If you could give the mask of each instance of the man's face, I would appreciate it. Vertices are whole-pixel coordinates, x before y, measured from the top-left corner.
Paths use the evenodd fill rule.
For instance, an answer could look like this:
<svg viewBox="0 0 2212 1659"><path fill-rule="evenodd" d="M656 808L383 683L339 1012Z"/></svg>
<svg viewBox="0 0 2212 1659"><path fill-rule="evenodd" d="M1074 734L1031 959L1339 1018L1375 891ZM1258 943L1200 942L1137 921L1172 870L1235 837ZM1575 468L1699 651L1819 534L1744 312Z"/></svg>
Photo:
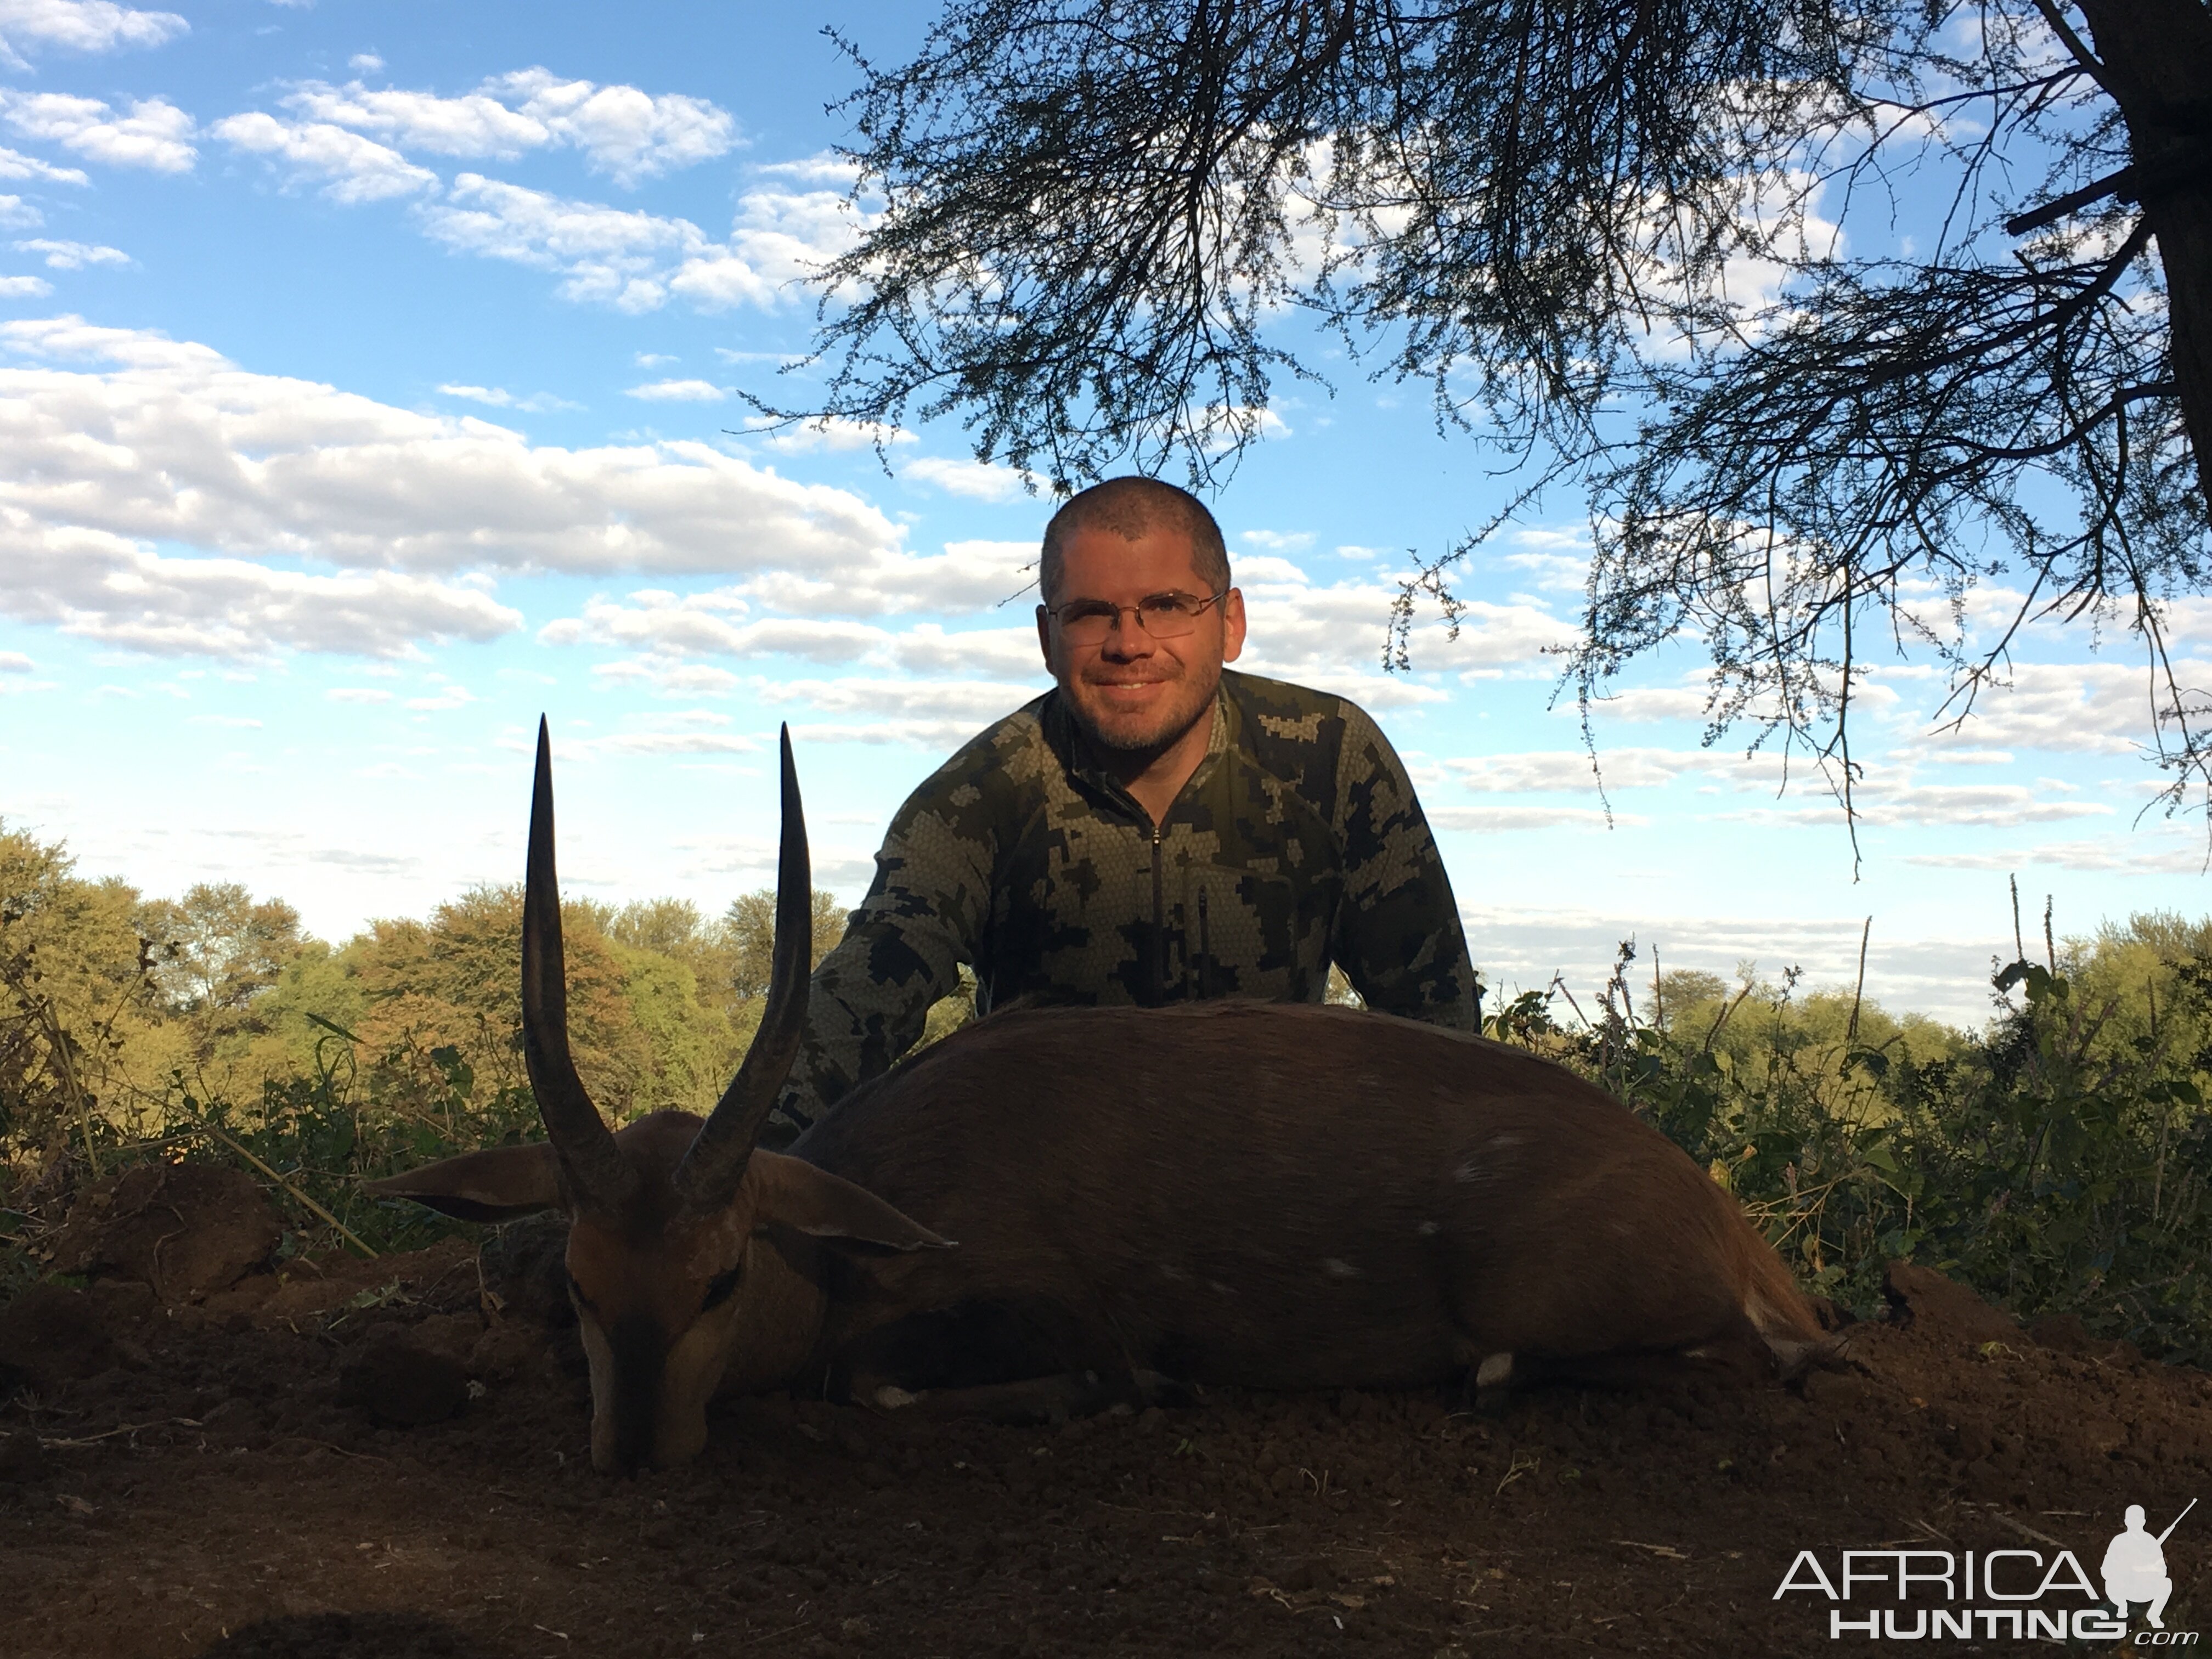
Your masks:
<svg viewBox="0 0 2212 1659"><path fill-rule="evenodd" d="M1045 660L1079 722L1103 746L1121 750L1164 750L1209 711L1225 662L1237 659L1245 636L1245 621L1241 593L1232 588L1224 600L1205 610L1188 635L1164 640L1153 637L1127 609L1100 644L1071 645L1045 608L1040 606L1037 624ZM1077 531L1063 545L1060 584L1047 603L1055 609L1082 599L1133 608L1149 597L1174 592L1206 599L1214 590L1196 571L1189 538L1173 529L1151 530L1133 542L1106 528Z"/></svg>

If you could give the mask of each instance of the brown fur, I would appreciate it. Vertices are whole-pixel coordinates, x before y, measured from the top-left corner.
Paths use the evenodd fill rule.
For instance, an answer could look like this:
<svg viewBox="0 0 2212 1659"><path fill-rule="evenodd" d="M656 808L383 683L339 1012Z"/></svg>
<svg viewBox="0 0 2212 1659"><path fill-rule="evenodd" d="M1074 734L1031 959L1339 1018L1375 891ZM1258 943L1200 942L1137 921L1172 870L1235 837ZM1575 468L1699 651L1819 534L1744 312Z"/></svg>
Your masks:
<svg viewBox="0 0 2212 1659"><path fill-rule="evenodd" d="M497 1148L378 1183L374 1188L487 1219L557 1202L573 1216L568 1261L593 1371L595 1461L607 1469L684 1462L702 1445L709 1394L806 1385L864 1366L873 1378L900 1378L901 1333L932 1314L962 1342L983 1328L968 1310L995 1310L1032 1343L990 1361L1013 1376L1060 1369L1279 1389L1412 1386L1468 1378L1483 1358L1510 1355L1516 1380L1560 1374L1635 1382L1685 1358L1733 1372L1800 1364L1823 1340L1811 1308L1734 1201L1680 1151L1595 1087L1519 1049L1386 1016L1328 1007L1218 1002L1170 1010L1036 1008L993 1016L857 1091L784 1155L756 1152L732 1200L706 1216L684 1212L671 1183L699 1121L685 1112L655 1113L614 1138L635 1180L620 1212L580 1208L556 1189L556 1163L547 1146ZM710 1282L735 1266L741 1274L728 1300L706 1307Z"/></svg>
<svg viewBox="0 0 2212 1659"><path fill-rule="evenodd" d="M1492 1353L1540 1362L1713 1350L1757 1341L1791 1364L1821 1338L1809 1306L1732 1200L1685 1154L1600 1091L1553 1065L1500 1044L1375 1013L1316 1006L1214 1002L1168 1010L1041 1008L993 1017L854 1092L789 1150L961 1242L958 1250L899 1258L873 1268L874 1291L833 1305L824 1345L832 1350L885 1319L977 1300L1057 1310L1097 1355L1189 1380L1279 1388L1410 1385L1457 1376Z"/></svg>

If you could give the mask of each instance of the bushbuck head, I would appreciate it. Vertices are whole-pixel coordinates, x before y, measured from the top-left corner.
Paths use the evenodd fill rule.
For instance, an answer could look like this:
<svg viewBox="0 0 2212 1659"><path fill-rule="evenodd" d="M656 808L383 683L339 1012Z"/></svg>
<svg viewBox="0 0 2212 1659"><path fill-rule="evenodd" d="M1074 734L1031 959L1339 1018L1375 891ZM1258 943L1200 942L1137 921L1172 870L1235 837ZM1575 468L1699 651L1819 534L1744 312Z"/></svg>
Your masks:
<svg viewBox="0 0 2212 1659"><path fill-rule="evenodd" d="M772 1271L754 1275L778 1232L906 1250L946 1242L840 1176L755 1146L802 1037L811 961L811 867L788 731L781 735L781 836L771 981L758 1031L736 1075L708 1118L668 1109L611 1132L584 1088L569 1049L548 733L541 720L530 826L521 948L522 1039L529 1078L548 1136L546 1143L471 1153L369 1185L378 1196L411 1199L464 1218L496 1221L554 1206L569 1218L567 1278L590 1365L593 1463L603 1471L634 1474L643 1465L666 1467L696 1455L706 1440L705 1407L748 1331L786 1349L811 1341L807 1322L819 1323L819 1289L778 1258Z"/></svg>

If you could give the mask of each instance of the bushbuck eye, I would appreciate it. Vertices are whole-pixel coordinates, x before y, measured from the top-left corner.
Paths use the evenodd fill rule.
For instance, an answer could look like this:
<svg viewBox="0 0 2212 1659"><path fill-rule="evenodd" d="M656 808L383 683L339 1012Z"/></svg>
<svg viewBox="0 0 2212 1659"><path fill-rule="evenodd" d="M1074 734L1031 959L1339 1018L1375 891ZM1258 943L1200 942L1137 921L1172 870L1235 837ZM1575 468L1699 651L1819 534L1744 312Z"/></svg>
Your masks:
<svg viewBox="0 0 2212 1659"><path fill-rule="evenodd" d="M728 1299L734 1291L742 1275L742 1264L733 1267L715 1277L708 1285L702 1305L702 1311L712 1310Z"/></svg>

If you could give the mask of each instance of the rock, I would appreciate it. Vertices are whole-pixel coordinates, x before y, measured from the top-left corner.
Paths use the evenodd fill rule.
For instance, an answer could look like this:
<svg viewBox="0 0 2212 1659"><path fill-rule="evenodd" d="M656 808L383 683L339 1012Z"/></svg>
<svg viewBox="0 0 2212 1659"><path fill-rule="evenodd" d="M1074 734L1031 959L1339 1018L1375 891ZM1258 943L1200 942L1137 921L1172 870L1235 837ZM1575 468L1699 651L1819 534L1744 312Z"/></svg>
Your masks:
<svg viewBox="0 0 2212 1659"><path fill-rule="evenodd" d="M481 1333L469 1352L465 1367L471 1375L489 1382L502 1382L544 1358L547 1346L546 1334L541 1328L519 1320L504 1320Z"/></svg>
<svg viewBox="0 0 2212 1659"><path fill-rule="evenodd" d="M2017 1341L2022 1334L2018 1322L2010 1316L1988 1304L1969 1288L1933 1270L1906 1261L1891 1261L1885 1269L1884 1289L1893 1323L1917 1334L1978 1344L1991 1341Z"/></svg>
<svg viewBox="0 0 2212 1659"><path fill-rule="evenodd" d="M25 1384L43 1391L104 1371L121 1363L122 1358L99 1300L85 1291L53 1285L38 1285L22 1293L0 1312L0 1390Z"/></svg>
<svg viewBox="0 0 2212 1659"><path fill-rule="evenodd" d="M92 1185L74 1206L56 1239L49 1271L55 1273L112 1274L148 1285L167 1303L195 1302L232 1285L267 1261L282 1236L282 1226L258 1184L239 1171L205 1165L147 1164L103 1178Z"/></svg>
<svg viewBox="0 0 2212 1659"><path fill-rule="evenodd" d="M364 1412L382 1425L418 1426L445 1420L459 1411L468 1397L468 1376L465 1364L450 1355L428 1350L397 1332L380 1332L365 1340L340 1369L338 1402Z"/></svg>

